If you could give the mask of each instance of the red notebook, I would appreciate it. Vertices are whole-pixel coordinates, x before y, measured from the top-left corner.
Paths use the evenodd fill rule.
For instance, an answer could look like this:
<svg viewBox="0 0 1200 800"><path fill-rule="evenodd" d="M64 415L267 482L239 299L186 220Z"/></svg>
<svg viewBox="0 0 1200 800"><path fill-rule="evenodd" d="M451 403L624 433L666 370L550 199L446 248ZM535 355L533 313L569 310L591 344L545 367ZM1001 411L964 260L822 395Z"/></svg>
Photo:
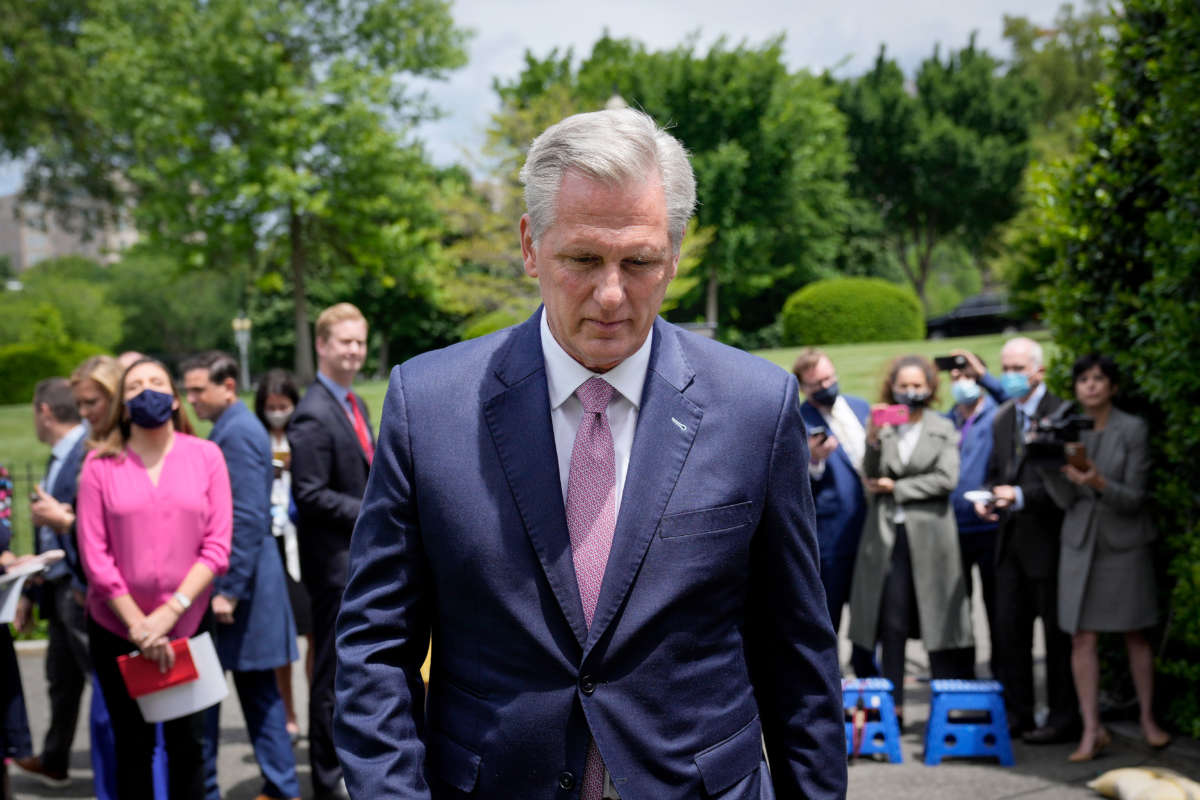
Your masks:
<svg viewBox="0 0 1200 800"><path fill-rule="evenodd" d="M161 672L159 665L154 661L138 654L118 656L117 663L131 698L135 699L142 696L178 685L197 680L199 676L191 655L187 638L181 638L170 642L175 658L173 667L165 673Z"/></svg>

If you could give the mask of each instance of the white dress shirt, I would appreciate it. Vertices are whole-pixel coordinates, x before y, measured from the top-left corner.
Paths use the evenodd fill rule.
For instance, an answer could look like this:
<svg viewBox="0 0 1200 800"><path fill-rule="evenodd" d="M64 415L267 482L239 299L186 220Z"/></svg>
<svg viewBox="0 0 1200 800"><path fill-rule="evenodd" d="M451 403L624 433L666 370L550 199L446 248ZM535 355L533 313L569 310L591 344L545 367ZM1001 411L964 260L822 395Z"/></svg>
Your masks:
<svg viewBox="0 0 1200 800"><path fill-rule="evenodd" d="M573 392L590 378L599 376L616 390L609 402L607 416L614 442L616 509L619 513L650 354L652 335L648 335L637 351L619 364L603 374L594 373L572 358L559 344L551 332L543 310L540 323L541 337L562 494L565 505L569 477L571 456L577 431L583 417L582 403Z"/></svg>
<svg viewBox="0 0 1200 800"><path fill-rule="evenodd" d="M855 470L861 475L866 446L866 432L863 424L843 396L838 395L829 413L813 404L825 421L828 432L836 438L850 460ZM810 462L810 476L818 481L823 477L827 461L823 459L815 463Z"/></svg>

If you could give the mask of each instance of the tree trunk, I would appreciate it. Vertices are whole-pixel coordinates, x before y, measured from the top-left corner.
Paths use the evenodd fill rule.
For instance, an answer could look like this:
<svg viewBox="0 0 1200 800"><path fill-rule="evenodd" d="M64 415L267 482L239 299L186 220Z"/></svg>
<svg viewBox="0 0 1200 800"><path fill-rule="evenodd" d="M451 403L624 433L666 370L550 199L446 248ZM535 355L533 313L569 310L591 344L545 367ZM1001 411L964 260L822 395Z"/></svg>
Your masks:
<svg viewBox="0 0 1200 800"><path fill-rule="evenodd" d="M294 373L297 381L306 385L314 379L313 346L307 315L307 308L305 284L306 258L301 221L293 205L289 210L289 230L290 260L293 288L295 345L294 364Z"/></svg>
<svg viewBox="0 0 1200 800"><path fill-rule="evenodd" d="M387 336L380 332L379 339L378 366L376 371L377 377L386 378L389 373L391 365L390 361L389 344Z"/></svg>
<svg viewBox="0 0 1200 800"><path fill-rule="evenodd" d="M713 335L715 339L715 330L718 323L718 296L719 284L717 266L714 264L710 266L709 271L706 294L706 322L713 327Z"/></svg>

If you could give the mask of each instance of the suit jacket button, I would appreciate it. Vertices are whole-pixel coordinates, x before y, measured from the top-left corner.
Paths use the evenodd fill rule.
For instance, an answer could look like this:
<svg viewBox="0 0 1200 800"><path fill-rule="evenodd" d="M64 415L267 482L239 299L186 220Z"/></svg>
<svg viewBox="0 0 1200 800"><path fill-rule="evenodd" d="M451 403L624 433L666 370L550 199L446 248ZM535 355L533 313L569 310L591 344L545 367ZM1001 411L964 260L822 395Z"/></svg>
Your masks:
<svg viewBox="0 0 1200 800"><path fill-rule="evenodd" d="M561 789L566 790L571 790L575 784L575 776L569 771L563 771L558 778L558 784Z"/></svg>
<svg viewBox="0 0 1200 800"><path fill-rule="evenodd" d="M580 689L583 694L589 696L593 694L596 688L594 681L590 675L583 675L580 680Z"/></svg>

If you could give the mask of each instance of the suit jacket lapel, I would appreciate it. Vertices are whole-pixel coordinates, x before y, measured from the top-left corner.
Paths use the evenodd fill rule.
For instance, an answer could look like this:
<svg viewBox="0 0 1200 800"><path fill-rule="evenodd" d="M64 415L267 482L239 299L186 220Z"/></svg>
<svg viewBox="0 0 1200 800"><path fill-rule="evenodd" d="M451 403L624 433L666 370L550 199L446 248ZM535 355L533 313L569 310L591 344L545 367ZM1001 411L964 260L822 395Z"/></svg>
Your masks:
<svg viewBox="0 0 1200 800"><path fill-rule="evenodd" d="M587 628L575 575L562 495L553 430L550 418L549 398L539 330L540 315L536 314L514 333L506 352L497 361L496 376L500 383L499 392L484 402L484 414L512 493L532 545L554 594L581 648L587 639Z"/></svg>
<svg viewBox="0 0 1200 800"><path fill-rule="evenodd" d="M655 321L651 355L614 537L585 651L597 642L616 616L628 593L658 525L695 437L704 412L682 394L696 375L683 357L675 331L660 319Z"/></svg>
<svg viewBox="0 0 1200 800"><path fill-rule="evenodd" d="M320 387L327 399L327 407L330 414L340 420L340 424L355 448L366 463L367 460L366 454L362 447L349 415L349 409L342 404L329 388L324 385L320 380L314 380L313 385ZM352 392L349 397L354 398L355 396ZM368 429L370 433L370 426L367 422ZM360 412L364 409L360 405ZM366 415L364 410L364 419Z"/></svg>

